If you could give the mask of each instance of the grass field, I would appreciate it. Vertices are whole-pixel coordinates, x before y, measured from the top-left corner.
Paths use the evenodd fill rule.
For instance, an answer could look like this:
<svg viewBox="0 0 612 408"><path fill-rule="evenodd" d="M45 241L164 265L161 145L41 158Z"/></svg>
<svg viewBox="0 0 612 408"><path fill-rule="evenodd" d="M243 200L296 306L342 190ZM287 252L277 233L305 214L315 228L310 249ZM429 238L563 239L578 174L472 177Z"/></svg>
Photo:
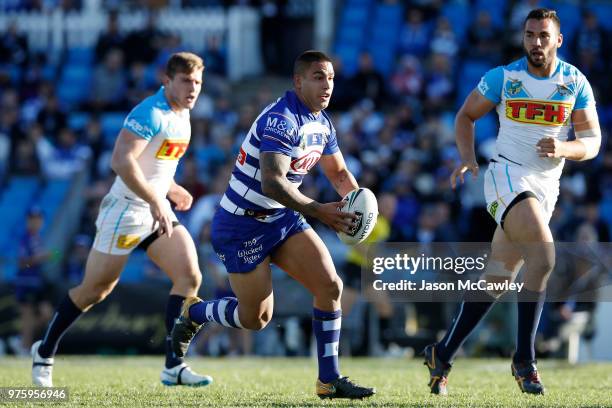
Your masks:
<svg viewBox="0 0 612 408"><path fill-rule="evenodd" d="M510 374L508 360L463 359L457 361L449 380L450 397L442 398L430 395L426 386L427 372L420 360L386 359L343 359L342 363L343 373L366 385L377 387L378 394L369 400L359 401L321 401L314 395L315 361L310 359L231 359L190 359L194 370L212 375L215 382L206 388L164 387L159 381L162 357L98 357L58 356L54 374L54 385L69 387L70 401L62 406L129 406L133 407L230 406L234 407L273 406L285 407L294 406L397 406L420 407L429 406L452 407L612 407L612 364L608 363L582 365L573 367L561 362L545 361L538 364L548 393L544 396L522 395ZM0 386L30 386L30 359L5 358L0 360Z"/></svg>

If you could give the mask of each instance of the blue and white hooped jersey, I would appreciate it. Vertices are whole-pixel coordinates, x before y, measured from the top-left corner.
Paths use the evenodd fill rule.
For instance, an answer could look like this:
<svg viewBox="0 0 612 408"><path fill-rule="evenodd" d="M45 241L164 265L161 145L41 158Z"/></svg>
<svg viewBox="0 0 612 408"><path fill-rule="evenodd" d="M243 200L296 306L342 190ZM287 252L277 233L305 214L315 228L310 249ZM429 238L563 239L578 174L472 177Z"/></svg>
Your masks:
<svg viewBox="0 0 612 408"><path fill-rule="evenodd" d="M243 215L245 210L269 210L286 208L281 204L264 195L261 188L261 175L259 159L261 152L274 152L289 156L291 160L290 170L285 177L297 187L302 183L303 178L318 161L322 155L334 154L339 151L335 130L328 115L324 111L315 117L293 91L288 91L284 96L265 108L252 125L243 142L227 189L221 201L221 207L233 214Z"/></svg>
<svg viewBox="0 0 612 408"><path fill-rule="evenodd" d="M499 117L500 127L496 144L498 157L501 161L518 164L545 177L560 177L565 159L555 158L543 158L538 156L536 145L542 137L550 137L565 141L571 126L571 115L573 110L595 108L595 101L591 87L584 75L575 67L557 58L557 65L553 74L547 78L536 77L529 73L527 59L524 57L508 65L497 67L487 72L482 78L477 88L480 93L497 105L496 109Z"/></svg>
<svg viewBox="0 0 612 408"><path fill-rule="evenodd" d="M186 109L181 112L173 112L164 95L164 87L162 86L157 93L146 98L131 111L124 121L123 128L145 139L149 142L137 160L147 181L161 197L165 198L175 175L179 160L186 152L191 136L190 118L189 111ZM110 193L119 198L126 198L146 204L143 200L130 190L120 177L116 177L114 184L111 188Z"/></svg>

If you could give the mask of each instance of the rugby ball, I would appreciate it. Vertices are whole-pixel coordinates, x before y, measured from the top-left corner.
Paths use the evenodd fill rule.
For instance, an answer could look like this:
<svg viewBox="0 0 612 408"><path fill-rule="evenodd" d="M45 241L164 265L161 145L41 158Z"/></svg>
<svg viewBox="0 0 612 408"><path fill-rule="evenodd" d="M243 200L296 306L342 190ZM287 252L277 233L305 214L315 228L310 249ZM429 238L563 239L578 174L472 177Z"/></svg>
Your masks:
<svg viewBox="0 0 612 408"><path fill-rule="evenodd" d="M377 221L378 213L378 207L376 198L372 191L366 188L359 188L348 193L343 199L346 203L342 209L342 211L356 214L358 217L354 226L350 233L338 232L337 234L341 241L350 245L355 245L365 240L372 231Z"/></svg>

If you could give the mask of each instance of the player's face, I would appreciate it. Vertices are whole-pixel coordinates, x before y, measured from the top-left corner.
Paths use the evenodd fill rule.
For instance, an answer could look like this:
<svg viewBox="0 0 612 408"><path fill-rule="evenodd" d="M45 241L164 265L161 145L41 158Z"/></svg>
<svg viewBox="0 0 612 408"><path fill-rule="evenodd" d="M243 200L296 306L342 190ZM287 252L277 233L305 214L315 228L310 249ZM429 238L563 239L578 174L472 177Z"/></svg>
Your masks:
<svg viewBox="0 0 612 408"><path fill-rule="evenodd" d="M328 106L333 91L334 83L334 70L332 64L326 61L320 62L313 62L307 71L302 75L296 75L294 79L296 90L301 97L304 103L309 107L312 112L319 112Z"/></svg>
<svg viewBox="0 0 612 408"><path fill-rule="evenodd" d="M556 56L557 50L561 45L563 38L553 20L549 19L538 20L536 19L528 19L525 25L523 44L526 55L531 65L538 68L551 64Z"/></svg>
<svg viewBox="0 0 612 408"><path fill-rule="evenodd" d="M166 77L165 85L168 90L171 106L180 110L185 109L192 109L196 102L202 87L202 82L203 70L197 70L188 74L186 73L176 73L173 78Z"/></svg>

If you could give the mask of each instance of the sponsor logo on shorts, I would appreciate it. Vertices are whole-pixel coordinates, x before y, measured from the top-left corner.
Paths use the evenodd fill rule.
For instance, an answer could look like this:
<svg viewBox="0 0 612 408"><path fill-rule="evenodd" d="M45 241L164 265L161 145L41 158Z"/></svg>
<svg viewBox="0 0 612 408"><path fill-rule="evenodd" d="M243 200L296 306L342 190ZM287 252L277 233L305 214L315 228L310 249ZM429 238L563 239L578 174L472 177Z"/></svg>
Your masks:
<svg viewBox="0 0 612 408"><path fill-rule="evenodd" d="M225 255L221 253L218 252L216 253L219 258L222 262L225 262L226 260Z"/></svg>
<svg viewBox="0 0 612 408"><path fill-rule="evenodd" d="M165 139L161 146L157 152L156 157L161 160L179 160L183 156L186 151L189 144L189 140L179 139Z"/></svg>
<svg viewBox="0 0 612 408"><path fill-rule="evenodd" d="M495 201L489 206L488 210L492 217L495 217L495 215L499 206L499 203L496 201Z"/></svg>
<svg viewBox="0 0 612 408"><path fill-rule="evenodd" d="M124 235L120 235L117 240L117 248L122 249L130 249L136 246L140 241L140 237L139 235L131 234L126 234Z"/></svg>
<svg viewBox="0 0 612 408"><path fill-rule="evenodd" d="M244 263L254 263L259 260L263 251L263 244L257 245L259 240L264 236L262 235L254 238L247 241L243 242L243 249L237 250L237 256L242 259Z"/></svg>
<svg viewBox="0 0 612 408"><path fill-rule="evenodd" d="M506 101L506 117L511 120L523 123L550 126L560 126L565 125L570 117L573 104L555 101L539 101L524 99L510 99Z"/></svg>

